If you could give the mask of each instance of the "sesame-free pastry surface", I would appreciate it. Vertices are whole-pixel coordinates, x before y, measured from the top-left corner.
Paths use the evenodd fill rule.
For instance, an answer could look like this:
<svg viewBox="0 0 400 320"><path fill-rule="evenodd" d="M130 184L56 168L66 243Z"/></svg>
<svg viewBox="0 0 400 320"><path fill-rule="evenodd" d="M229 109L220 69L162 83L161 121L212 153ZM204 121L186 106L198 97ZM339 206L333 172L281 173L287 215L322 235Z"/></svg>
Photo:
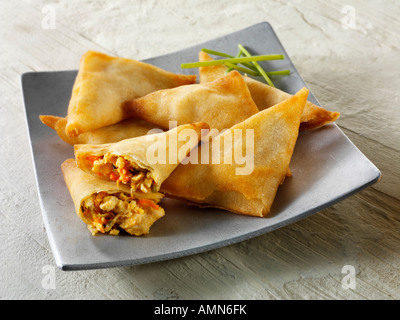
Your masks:
<svg viewBox="0 0 400 320"><path fill-rule="evenodd" d="M157 126L141 119L130 118L111 125L88 131L77 136L68 136L65 131L65 129L67 122L67 118L58 116L48 115L40 115L40 120L51 129L55 130L59 137L64 141L71 145L80 144L100 144L117 142L125 139L137 137L145 135L152 131L150 130L159 129Z"/></svg>
<svg viewBox="0 0 400 320"><path fill-rule="evenodd" d="M283 183L289 169L290 162L299 132L300 118L307 100L308 89L303 88L298 93L284 101L272 107L262 111L225 131L200 147L197 155L203 162L199 160L197 164L181 164L162 185L161 191L167 195L184 199L200 206L212 206L243 214L262 217L268 214L279 186ZM205 165L201 155L203 149L209 149L207 154L213 156L213 146L216 142L219 147L220 157L218 163L213 163L211 159ZM251 147L247 139L235 140L235 130L241 134L252 134L254 140L250 139ZM238 153L242 155L248 154L251 163L239 163L234 156Z"/></svg>
<svg viewBox="0 0 400 320"><path fill-rule="evenodd" d="M176 121L178 125L203 121L209 124L210 128L221 130L229 128L235 124L246 119L259 111L252 98L243 78L237 71L233 71L228 74L221 77L210 82L183 86L171 89L160 90L137 99L125 102L125 108L134 117L148 121L163 128L168 128L170 121Z"/></svg>
<svg viewBox="0 0 400 320"><path fill-rule="evenodd" d="M188 154L193 148L197 147L202 135L210 128L206 123L199 123L182 125L166 131L138 137L122 140L114 143L98 144L74 144L75 159L79 168L97 178L129 185L133 191L141 191L145 193L158 192L162 183Z"/></svg>
<svg viewBox="0 0 400 320"><path fill-rule="evenodd" d="M68 114L66 128L66 134L69 136L76 136L84 132L114 124L130 117L126 110L122 106L124 101L137 98L158 90L175 87L196 82L196 75L188 75L176 74L147 63L130 59L110 56L105 54L94 51L89 51L82 56L78 72L72 90L70 101L68 107Z"/></svg>

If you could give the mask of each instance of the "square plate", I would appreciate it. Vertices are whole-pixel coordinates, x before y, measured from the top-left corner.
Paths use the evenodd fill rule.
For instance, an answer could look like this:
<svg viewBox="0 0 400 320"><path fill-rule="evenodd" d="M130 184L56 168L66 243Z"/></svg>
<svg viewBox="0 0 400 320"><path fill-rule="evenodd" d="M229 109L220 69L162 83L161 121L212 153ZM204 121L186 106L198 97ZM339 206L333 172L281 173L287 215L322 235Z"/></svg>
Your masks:
<svg viewBox="0 0 400 320"><path fill-rule="evenodd" d="M166 212L165 216L153 225L150 234L142 237L101 235L93 237L75 213L72 201L62 176L60 165L66 158L73 158L73 147L63 142L54 131L41 123L39 115L52 115L65 116L77 71L33 72L23 74L21 81L39 196L45 226L57 266L63 270L80 270L142 264L185 256L225 246L258 236L302 219L347 197L378 181L381 173L351 142L335 124L328 125L318 130L300 133L291 163L292 176L279 189L270 214L265 218L249 217L215 209L201 209L187 205L177 200L163 199L162 204ZM180 69L180 63L198 61L198 52L204 47L225 52L236 53L238 43L242 44L255 54L284 54L286 59L262 63L268 70L291 69L291 75L273 78L277 87L293 95L305 85L270 25L263 22L234 33L173 53L149 59L145 61L175 73L197 73L197 69ZM309 100L319 104L310 91Z"/></svg>

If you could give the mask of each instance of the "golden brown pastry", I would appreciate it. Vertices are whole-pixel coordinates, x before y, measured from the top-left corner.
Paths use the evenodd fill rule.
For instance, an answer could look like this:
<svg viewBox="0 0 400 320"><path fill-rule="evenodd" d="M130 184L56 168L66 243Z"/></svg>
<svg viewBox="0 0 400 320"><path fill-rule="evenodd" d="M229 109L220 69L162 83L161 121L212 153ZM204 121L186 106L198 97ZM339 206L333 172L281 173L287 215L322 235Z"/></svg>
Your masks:
<svg viewBox="0 0 400 320"><path fill-rule="evenodd" d="M226 75L212 82L182 86L176 88L157 91L140 98L125 103L125 109L129 111L133 116L153 123L162 128L168 128L170 121L177 121L178 125L203 121L209 124L210 128L221 130L228 128L237 123L244 120L258 112L258 110L242 77L237 71L233 71Z"/></svg>
<svg viewBox="0 0 400 320"><path fill-rule="evenodd" d="M82 56L79 69L73 88L68 110L66 133L69 136L76 136L84 132L114 124L130 117L129 113L123 107L122 103L127 100L134 99L145 95L157 90L171 88L196 82L196 76L192 75L178 75L146 63L125 58L113 57L93 51L89 51Z"/></svg>
<svg viewBox="0 0 400 320"><path fill-rule="evenodd" d="M283 91L244 75L244 78L252 97L259 110L263 110L275 105L289 98L291 95ZM300 130L308 130L315 129L329 123L336 121L340 115L338 112L332 112L318 106L308 101L307 102L301 118ZM219 78L224 77L228 68L222 65L216 65L218 66L204 67L199 68L200 79L200 83L205 83L214 81ZM199 56L199 61L206 61L213 60L207 53L200 51Z"/></svg>
<svg viewBox="0 0 400 320"><path fill-rule="evenodd" d="M97 178L84 172L78 168L74 159L68 159L62 163L61 167L64 178L74 204L76 213L88 227L89 231L94 235L98 233L105 233L115 235L119 234L122 229L132 235L138 236L148 234L152 225L159 219L165 215L164 210L158 204L163 195L159 193L152 193L144 195L143 193L132 193L128 186L122 185L117 186L115 183Z"/></svg>
<svg viewBox="0 0 400 320"><path fill-rule="evenodd" d="M56 131L61 139L71 145L78 144L100 144L116 142L126 139L146 135L151 129L158 129L155 125L143 120L133 118L124 120L118 123L86 132L76 136L70 137L65 133L65 129L67 122L67 118L49 115L40 115L39 118L44 124Z"/></svg>
<svg viewBox="0 0 400 320"><path fill-rule="evenodd" d="M279 186L283 182L289 171L289 165L299 132L300 118L307 100L308 90L304 88L288 99L270 108L263 110L212 139L209 143L202 144L197 151L197 164L192 162L179 165L163 184L160 191L169 197L183 199L195 205L216 207L242 214L262 217L268 214ZM233 135L237 132L243 136L242 140L236 140ZM219 161L212 160L215 154L219 155ZM211 156L206 164L204 154ZM248 135L253 136L253 140L247 140Z"/></svg>
<svg viewBox="0 0 400 320"><path fill-rule="evenodd" d="M78 144L74 145L75 156L78 167L86 172L99 178L123 184L128 184L133 192L138 191L146 193L154 192L158 191L162 183L188 154L193 148L197 147L202 135L207 133L209 128L207 124L201 122L199 123L182 125L168 131L119 141L115 143L99 144Z"/></svg>

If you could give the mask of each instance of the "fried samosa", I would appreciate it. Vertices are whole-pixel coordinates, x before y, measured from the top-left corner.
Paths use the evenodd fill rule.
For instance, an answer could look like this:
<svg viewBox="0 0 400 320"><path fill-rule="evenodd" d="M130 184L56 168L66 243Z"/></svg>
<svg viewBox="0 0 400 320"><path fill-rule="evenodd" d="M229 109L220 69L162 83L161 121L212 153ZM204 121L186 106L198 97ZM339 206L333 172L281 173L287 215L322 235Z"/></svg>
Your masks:
<svg viewBox="0 0 400 320"><path fill-rule="evenodd" d="M259 110L263 110L275 105L289 98L291 95L281 90L244 75L244 78L252 97ZM340 115L338 112L332 112L316 105L309 101L307 101L301 119L300 130L308 130L315 129L332 122L336 121ZM200 83L206 83L214 81L219 78L224 77L228 68L222 65L216 65L218 66L203 67L199 68ZM207 61L214 60L207 53L200 51L199 56L199 61Z"/></svg>
<svg viewBox="0 0 400 320"><path fill-rule="evenodd" d="M201 145L197 151L197 163L192 159L186 164L180 164L162 185L160 192L169 197L185 200L200 207L213 207L225 209L240 214L263 217L269 213L278 189L287 175L289 169L289 165L299 132L300 118L307 100L309 90L304 88L286 100L270 108L266 109L225 131L208 142ZM246 136L245 142L235 138L236 132ZM219 156L218 161L213 161L215 154ZM247 139L248 134L253 135L253 139ZM244 156L244 160L238 155Z"/></svg>
<svg viewBox="0 0 400 320"><path fill-rule="evenodd" d="M126 139L146 135L150 130L157 129L155 125L143 120L133 118L124 120L118 123L97 129L92 130L73 137L67 136L65 132L65 128L67 123L67 118L49 115L40 115L39 118L44 124L56 131L61 139L71 145L80 144L100 144L117 142Z"/></svg>
<svg viewBox="0 0 400 320"><path fill-rule="evenodd" d="M212 82L182 86L176 88L156 91L140 98L125 102L125 109L129 111L134 117L151 122L162 128L168 128L169 121L177 121L178 125L203 121L209 124L210 128L221 130L229 128L233 125L248 118L258 112L258 110L242 77L237 71L233 71L226 75Z"/></svg>
<svg viewBox="0 0 400 320"><path fill-rule="evenodd" d="M174 128L166 132L154 133L154 134L123 140L115 143L99 144L78 144L74 145L75 158L78 166L82 170L99 178L129 185L133 192L139 191L145 193L158 192L161 184L187 155L191 150L197 146L202 136L208 133L209 127L206 123L200 122L199 123L183 125Z"/></svg>
<svg viewBox="0 0 400 320"><path fill-rule="evenodd" d="M137 98L161 89L172 88L184 85L196 83L196 75L181 75L172 73L146 63L130 59L115 57L93 51L89 51L82 56L78 73L73 86L71 98L69 103L66 130L67 136L76 136L84 132L114 124L130 117L128 112L123 108L123 101Z"/></svg>
<svg viewBox="0 0 400 320"><path fill-rule="evenodd" d="M73 201L76 214L86 223L89 230L93 235L100 233L107 233L113 235L118 235L121 229L132 235L138 236L148 234L151 226L159 219L165 215L164 210L158 204L163 195L159 193L154 193L146 194L145 198L143 193L132 193L128 186L122 185L117 186L115 183L97 178L84 172L78 168L74 159L67 159L62 163L61 167L64 179Z"/></svg>

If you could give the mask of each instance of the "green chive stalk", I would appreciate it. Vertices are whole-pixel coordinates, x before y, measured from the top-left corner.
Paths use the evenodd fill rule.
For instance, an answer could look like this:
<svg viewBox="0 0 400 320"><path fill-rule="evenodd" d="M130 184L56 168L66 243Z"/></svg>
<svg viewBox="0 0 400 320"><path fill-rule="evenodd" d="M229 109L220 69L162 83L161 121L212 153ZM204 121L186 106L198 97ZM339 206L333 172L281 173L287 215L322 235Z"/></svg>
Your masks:
<svg viewBox="0 0 400 320"><path fill-rule="evenodd" d="M253 60L251 61L256 68L257 68L260 73L264 78L270 86L275 87L273 83L269 77L257 61L262 61L259 59L257 60ZM252 57L250 53L240 44L238 46L241 51L248 57Z"/></svg>

